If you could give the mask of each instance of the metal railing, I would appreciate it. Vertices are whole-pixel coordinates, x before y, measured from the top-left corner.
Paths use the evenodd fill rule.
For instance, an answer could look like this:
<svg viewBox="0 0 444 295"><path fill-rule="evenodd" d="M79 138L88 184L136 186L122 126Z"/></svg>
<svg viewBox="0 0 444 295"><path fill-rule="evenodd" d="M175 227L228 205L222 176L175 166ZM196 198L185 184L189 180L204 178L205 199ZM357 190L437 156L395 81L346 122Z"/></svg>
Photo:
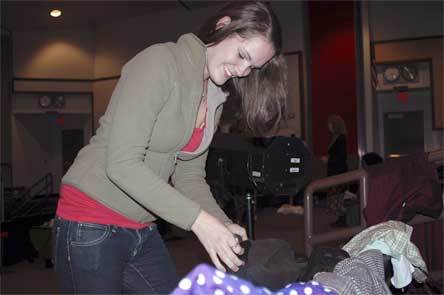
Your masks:
<svg viewBox="0 0 444 295"><path fill-rule="evenodd" d="M305 192L304 210L305 244L305 255L310 257L313 245L334 241L353 236L361 231L366 227L364 215L364 209L366 205L367 189L367 174L365 170L360 169L349 172L321 179L315 181L309 184ZM325 233L314 234L314 215L314 204L313 193L320 190L347 183L353 182L355 181L359 181L360 211L360 225L344 229L336 230Z"/></svg>
<svg viewBox="0 0 444 295"><path fill-rule="evenodd" d="M307 188L305 192L305 201L304 206L305 212L304 217L305 239L305 255L308 256L311 254L313 246L318 244L330 242L352 237L367 227L364 216L364 210L367 204L368 184L368 177L367 172L363 169L359 169L353 171L317 180L311 183ZM343 229L335 230L324 233L315 234L313 225L314 205L313 192L343 184L349 183L355 181L359 181L360 215L360 225ZM438 165L442 165L444 162L444 149L437 150L428 152L428 160ZM431 222L437 219L421 215L416 215L409 223L410 225ZM439 217L442 218L443 214Z"/></svg>
<svg viewBox="0 0 444 295"><path fill-rule="evenodd" d="M20 204L16 206L10 214L7 214L11 217L15 217L18 213L21 213L20 216L24 216L31 211L39 204L34 200L35 196L44 195L49 196L53 191L53 177L51 173L47 173L42 177L32 184L27 190L22 193L19 199L21 199Z"/></svg>

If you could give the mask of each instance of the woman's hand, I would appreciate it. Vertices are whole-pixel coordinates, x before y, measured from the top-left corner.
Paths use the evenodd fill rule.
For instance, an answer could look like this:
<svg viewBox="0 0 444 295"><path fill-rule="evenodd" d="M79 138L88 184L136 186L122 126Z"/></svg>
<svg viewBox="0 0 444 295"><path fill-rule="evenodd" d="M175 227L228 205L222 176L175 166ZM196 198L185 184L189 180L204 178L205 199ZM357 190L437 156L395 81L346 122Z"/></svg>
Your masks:
<svg viewBox="0 0 444 295"><path fill-rule="evenodd" d="M214 265L221 271L227 271L221 263L221 259L232 271L239 271L239 266L243 265L243 261L238 258L236 254L242 253L243 251L233 233L221 222L213 216L202 210L195 221L191 228L205 248L209 255Z"/></svg>
<svg viewBox="0 0 444 295"><path fill-rule="evenodd" d="M235 223L225 223L226 227L230 230L230 232L241 237L242 241L244 241L248 239L246 232L246 230L242 227Z"/></svg>
<svg viewBox="0 0 444 295"><path fill-rule="evenodd" d="M225 224L229 231L235 235L237 239L241 238L242 241L244 241L248 239L245 229L237 224L231 222L229 223L225 223ZM244 250L238 243L238 246L234 248L232 248L234 252L238 255L242 255L244 254ZM239 239L238 242L240 242Z"/></svg>

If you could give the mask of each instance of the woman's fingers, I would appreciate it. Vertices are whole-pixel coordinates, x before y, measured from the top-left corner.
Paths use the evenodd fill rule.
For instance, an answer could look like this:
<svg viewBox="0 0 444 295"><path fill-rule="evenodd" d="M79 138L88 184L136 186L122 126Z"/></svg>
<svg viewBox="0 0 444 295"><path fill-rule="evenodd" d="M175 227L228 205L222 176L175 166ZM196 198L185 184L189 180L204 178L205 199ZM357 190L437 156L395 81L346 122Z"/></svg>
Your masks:
<svg viewBox="0 0 444 295"><path fill-rule="evenodd" d="M223 242L217 245L217 254L219 258L223 261L228 268L235 272L239 270L239 266L244 265L243 261L239 259L235 252L237 247L238 248L242 249L241 248L237 241L234 237L230 235L225 243ZM239 251L239 249L236 250ZM229 245L234 245L232 246Z"/></svg>
<svg viewBox="0 0 444 295"><path fill-rule="evenodd" d="M223 224L220 221L204 211L201 212L194 223L192 229L199 239L209 254L212 261L217 268L223 271L226 271L221 262L223 262L226 266L236 272L243 263L236 255L243 252L242 248L232 232ZM243 228L237 226L241 229Z"/></svg>
<svg viewBox="0 0 444 295"><path fill-rule="evenodd" d="M211 253L209 253L209 255L212 261L216 268L224 272L226 272L226 270L219 260L218 256L215 251L211 251Z"/></svg>
<svg viewBox="0 0 444 295"><path fill-rule="evenodd" d="M236 244L236 245L231 247L232 251L236 254L238 255L242 255L244 251L243 252L243 248L239 245L241 244Z"/></svg>
<svg viewBox="0 0 444 295"><path fill-rule="evenodd" d="M216 268L220 270L225 272L227 270L226 269L221 262L221 261L230 269L235 272L239 270L239 266L243 264L243 263L232 251L228 250L224 250L220 249L220 250L210 253L210 256L211 260Z"/></svg>
<svg viewBox="0 0 444 295"><path fill-rule="evenodd" d="M209 253L211 259L216 268L220 270L225 272L227 270L226 269L221 262L221 261L230 269L235 272L239 270L239 266L243 265L243 261L239 259L235 253L233 251L231 247L227 246L225 247L221 246L214 250L207 250Z"/></svg>
<svg viewBox="0 0 444 295"><path fill-rule="evenodd" d="M225 249L221 249L219 253L222 255L222 258L224 262L228 267L234 271L238 271L240 266L244 265L243 264L243 261L239 259L239 258L233 251L230 247L226 247Z"/></svg>
<svg viewBox="0 0 444 295"><path fill-rule="evenodd" d="M246 230L242 227L237 224L233 223L231 223L226 225L227 227L232 233L237 235L241 237L242 241L244 241L248 239L246 232Z"/></svg>

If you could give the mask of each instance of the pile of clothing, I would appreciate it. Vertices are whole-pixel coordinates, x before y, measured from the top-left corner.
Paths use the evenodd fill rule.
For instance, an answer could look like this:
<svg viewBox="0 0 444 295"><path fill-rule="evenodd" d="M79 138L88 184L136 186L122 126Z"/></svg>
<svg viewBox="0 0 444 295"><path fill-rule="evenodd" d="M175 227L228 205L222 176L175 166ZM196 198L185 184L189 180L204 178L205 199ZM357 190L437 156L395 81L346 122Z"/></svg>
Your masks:
<svg viewBox="0 0 444 295"><path fill-rule="evenodd" d="M248 241L241 242L245 252L241 258L245 263L237 273L223 273L208 265L203 264L196 267L182 280L172 294L176 295L189 294L274 294L278 295L291 294L344 294L348 295L361 294L379 294L384 295L392 293L388 285L398 289L407 287L414 280L419 283L424 283L427 278L427 267L418 249L410 240L412 232L412 227L400 221L388 221L370 227L353 237L342 249L322 247L316 249L308 259L304 256L296 255L288 243L278 239L271 239Z"/></svg>

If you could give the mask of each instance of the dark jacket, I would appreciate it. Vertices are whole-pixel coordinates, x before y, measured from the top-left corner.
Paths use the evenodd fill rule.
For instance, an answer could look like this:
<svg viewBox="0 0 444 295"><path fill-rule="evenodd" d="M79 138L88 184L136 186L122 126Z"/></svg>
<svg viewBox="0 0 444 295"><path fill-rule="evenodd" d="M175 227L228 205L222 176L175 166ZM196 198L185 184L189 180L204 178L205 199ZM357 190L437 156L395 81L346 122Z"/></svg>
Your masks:
<svg viewBox="0 0 444 295"><path fill-rule="evenodd" d="M343 173L347 171L347 149L346 138L344 134L340 134L335 140L328 148L327 174L327 176L330 176Z"/></svg>
<svg viewBox="0 0 444 295"><path fill-rule="evenodd" d="M405 222L410 221L416 214L420 214L435 218L441 215L443 209L442 196L436 171L436 167L428 161L425 152L404 157L387 160L384 164L380 165L372 166L366 168L368 175L368 184L367 205L364 211L368 227L389 220L399 220Z"/></svg>

